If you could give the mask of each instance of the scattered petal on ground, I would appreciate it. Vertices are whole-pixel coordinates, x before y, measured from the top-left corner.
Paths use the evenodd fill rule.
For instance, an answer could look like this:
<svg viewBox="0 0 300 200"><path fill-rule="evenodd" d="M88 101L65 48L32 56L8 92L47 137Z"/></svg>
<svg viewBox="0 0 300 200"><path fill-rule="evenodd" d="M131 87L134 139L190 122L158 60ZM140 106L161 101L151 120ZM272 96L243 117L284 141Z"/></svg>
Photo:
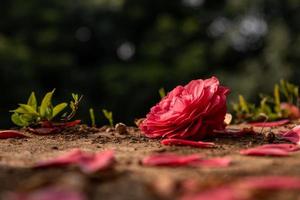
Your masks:
<svg viewBox="0 0 300 200"><path fill-rule="evenodd" d="M197 141L193 141L182 139L163 139L161 142L161 144L165 145L169 145L184 146L189 146L201 148L214 147L215 145L214 143L208 142Z"/></svg>
<svg viewBox="0 0 300 200"><path fill-rule="evenodd" d="M62 129L58 128L29 128L29 131L35 134L40 135L46 135L55 133L60 131Z"/></svg>
<svg viewBox="0 0 300 200"><path fill-rule="evenodd" d="M88 155L82 156L77 164L78 164L81 169L84 173L94 173L101 170L105 170L110 168L114 163L115 161L114 152L112 151L104 151L106 152L102 152L91 155L92 154Z"/></svg>
<svg viewBox="0 0 300 200"><path fill-rule="evenodd" d="M168 154L164 153L166 154L161 154L151 155L147 157L142 160L142 164L146 166L168 166L172 167L181 166L202 167L227 167L231 163L231 159L227 158L214 158L204 159L200 154L184 155Z"/></svg>
<svg viewBox="0 0 300 200"><path fill-rule="evenodd" d="M300 149L297 145L289 144L266 144L268 145L264 145L240 151L240 152L243 155L256 156L289 156L289 152L297 151Z"/></svg>
<svg viewBox="0 0 300 200"><path fill-rule="evenodd" d="M35 191L31 193L12 193L8 194L5 198L7 200L86 200L86 197L80 192L72 190L62 189L58 188L54 188L48 187L50 188L45 188Z"/></svg>
<svg viewBox="0 0 300 200"><path fill-rule="evenodd" d="M286 119L281 120L272 122L263 122L249 123L249 125L257 127L275 127L284 125L290 122L290 120Z"/></svg>
<svg viewBox="0 0 300 200"><path fill-rule="evenodd" d="M289 116L289 118L294 119L299 119L300 117L300 111L298 107L298 106L295 105L290 103L284 102L280 104L281 111L282 110L284 110L288 112Z"/></svg>
<svg viewBox="0 0 300 200"><path fill-rule="evenodd" d="M73 164L79 166L80 169L85 173L92 173L110 168L113 164L115 160L114 152L109 150L104 152L95 153L95 154L91 153L87 153L82 151L79 149L74 149L69 152L63 155L56 158L45 161L40 162L35 165L35 168L41 168L54 167L67 166Z"/></svg>
<svg viewBox="0 0 300 200"><path fill-rule="evenodd" d="M14 138L19 137L28 137L21 132L16 130L2 130L4 131L0 131L0 139Z"/></svg>
<svg viewBox="0 0 300 200"><path fill-rule="evenodd" d="M151 155L146 157L142 160L142 164L146 166L185 166L195 161L199 161L202 157L202 156L198 154L186 155L167 154L158 154L154 155Z"/></svg>
<svg viewBox="0 0 300 200"><path fill-rule="evenodd" d="M285 132L282 133L278 136L281 137L283 139L287 140L293 143L300 145L300 126L298 126L294 127L292 130Z"/></svg>
<svg viewBox="0 0 300 200"><path fill-rule="evenodd" d="M199 193L190 193L195 189L191 188L188 188L186 194L184 194L181 200L209 200L213 199L224 200L238 200L253 199L252 196L258 190L300 190L300 178L291 177L283 176L266 176L264 177L251 177L242 179L232 183L205 190Z"/></svg>
<svg viewBox="0 0 300 200"><path fill-rule="evenodd" d="M202 159L198 161L193 162L190 164L191 166L200 167L228 167L231 163L231 159L229 158L211 158L209 159Z"/></svg>
<svg viewBox="0 0 300 200"><path fill-rule="evenodd" d="M65 166L71 164L73 164L79 161L82 156L83 158L83 152L79 149L72 149L72 150L60 156L49 160L38 162L35 166L35 168L41 168L54 167Z"/></svg>

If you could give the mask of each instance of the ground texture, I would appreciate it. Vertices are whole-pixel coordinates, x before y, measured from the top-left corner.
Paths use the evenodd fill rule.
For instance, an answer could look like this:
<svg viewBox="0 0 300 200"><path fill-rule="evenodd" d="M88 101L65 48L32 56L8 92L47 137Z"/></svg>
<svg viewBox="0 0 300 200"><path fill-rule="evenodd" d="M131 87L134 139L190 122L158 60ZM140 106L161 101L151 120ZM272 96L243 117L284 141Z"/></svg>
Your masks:
<svg viewBox="0 0 300 200"><path fill-rule="evenodd" d="M122 199L127 200L178 199L183 195L184 191L182 184L190 180L198 183L197 190L203 190L250 176L282 175L300 177L300 153L294 153L290 156L282 158L266 157L251 157L239 155L239 150L271 142L279 142L270 140L270 132L277 133L281 130L293 127L295 123L272 130L268 128L256 128L255 130L258 134L236 137L221 136L205 139L217 143L217 148L200 149L191 147L173 146L162 146L159 141L144 137L137 128L127 127L128 133L121 134L108 127L96 128L89 128L83 125L74 127L52 135L40 136L30 134L30 138L19 138L0 140L0 196L4 197L9 191L28 192L51 185L71 188L85 194L91 200L97 199L114 200ZM117 161L113 169L92 175L84 175L75 167L40 169L32 169L33 164L41 160L46 160L62 154L74 148L79 148L86 151L95 152L111 149L115 151ZM175 168L167 167L146 167L141 165L141 159L149 154L168 152L183 154L199 153L208 157L232 157L233 164L226 168L202 168L180 167ZM255 199L299 199L300 195L296 190L287 192L257 193ZM236 126L235 129L243 126Z"/></svg>

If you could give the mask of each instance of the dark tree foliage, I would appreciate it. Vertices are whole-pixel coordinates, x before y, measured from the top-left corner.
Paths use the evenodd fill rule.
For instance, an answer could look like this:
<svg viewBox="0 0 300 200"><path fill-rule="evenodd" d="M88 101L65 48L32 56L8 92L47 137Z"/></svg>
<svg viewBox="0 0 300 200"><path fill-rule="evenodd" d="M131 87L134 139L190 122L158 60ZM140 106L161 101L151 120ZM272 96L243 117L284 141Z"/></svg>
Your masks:
<svg viewBox="0 0 300 200"><path fill-rule="evenodd" d="M1 85L0 114L1 124L10 126L8 111L17 103L25 100L32 90L37 91L40 95L57 87L56 99L65 99L72 92L82 93L85 97L81 109L81 117L88 119L88 108L93 106L99 121L102 107L112 110L116 121L132 122L133 118L143 116L147 113L149 107L159 100L158 89L164 86L167 91L179 84L184 84L193 79L217 75L221 81L232 89L231 99L235 99L239 92L249 98L259 92L268 92L279 79L284 78L299 84L300 71L298 66L300 58L300 0L229 0L225 1L215 0L73 0L1 0L0 41L0 71Z"/></svg>

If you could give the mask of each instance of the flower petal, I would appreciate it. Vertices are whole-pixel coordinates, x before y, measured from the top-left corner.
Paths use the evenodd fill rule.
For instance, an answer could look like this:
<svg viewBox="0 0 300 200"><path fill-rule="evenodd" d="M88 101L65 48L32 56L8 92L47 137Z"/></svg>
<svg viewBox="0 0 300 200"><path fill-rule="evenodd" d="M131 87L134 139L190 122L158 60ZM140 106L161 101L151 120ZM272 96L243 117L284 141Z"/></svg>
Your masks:
<svg viewBox="0 0 300 200"><path fill-rule="evenodd" d="M114 165L115 159L114 152L112 151L107 151L103 152L97 153L92 156L85 156L80 159L79 160L77 164L78 164L81 170L85 173L95 173L95 172L104 170L108 169Z"/></svg>
<svg viewBox="0 0 300 200"><path fill-rule="evenodd" d="M287 140L293 143L300 145L300 125L295 127L291 130L286 132L281 133L279 136L280 137L283 139Z"/></svg>
<svg viewBox="0 0 300 200"><path fill-rule="evenodd" d="M166 154L165 154L158 154L154 155L151 155L146 157L142 160L142 164L146 166L184 166L188 165L192 162L200 160L202 156L197 154L187 155Z"/></svg>
<svg viewBox="0 0 300 200"><path fill-rule="evenodd" d="M21 132L22 131L12 130L2 130L4 131L0 131L0 139L14 138L19 137L28 137Z"/></svg>
<svg viewBox="0 0 300 200"><path fill-rule="evenodd" d="M229 158L212 158L208 159L202 159L198 161L196 161L190 164L191 166L198 167L228 167L230 164L231 163L231 159Z"/></svg>
<svg viewBox="0 0 300 200"><path fill-rule="evenodd" d="M196 141L198 142L194 141L187 140L181 139L163 139L161 142L161 144L165 145L169 145L184 146L189 146L201 148L214 147L215 145L214 143L208 142Z"/></svg>
<svg viewBox="0 0 300 200"><path fill-rule="evenodd" d="M289 152L296 151L297 151L300 149L298 146L291 144L267 144L269 145L264 145L240 151L240 154L244 155L255 156L280 156L278 157L285 156L289 156Z"/></svg>

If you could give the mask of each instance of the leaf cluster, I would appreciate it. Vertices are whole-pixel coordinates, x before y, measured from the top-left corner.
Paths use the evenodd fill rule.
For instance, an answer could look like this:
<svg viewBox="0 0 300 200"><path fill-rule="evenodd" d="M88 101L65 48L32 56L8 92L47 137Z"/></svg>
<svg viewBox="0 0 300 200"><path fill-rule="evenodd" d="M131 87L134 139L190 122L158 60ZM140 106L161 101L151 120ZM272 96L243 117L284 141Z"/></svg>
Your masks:
<svg viewBox="0 0 300 200"><path fill-rule="evenodd" d="M239 94L239 100L237 103L233 103L232 107L234 112L233 113L235 120L237 123L245 121L272 121L280 119L289 117L289 111L281 109L281 102L285 102L299 107L299 87L284 80L281 80L279 84L274 84L273 96L262 94L260 96L260 102L258 106L253 103L247 102L243 96Z"/></svg>
<svg viewBox="0 0 300 200"><path fill-rule="evenodd" d="M69 114L66 112L61 115L61 119L67 121L73 118L78 108L78 105L82 97L79 98L77 94L72 94L72 98L73 98L69 104L65 102L60 103L54 106L52 102L52 98L54 94L55 89L50 92L46 93L42 100L40 104L38 104L35 92L32 92L26 104L19 104L19 107L9 112L12 112L11 118L12 122L18 126L24 127L32 125L37 124L42 121L51 121L60 114L69 106L71 111Z"/></svg>

